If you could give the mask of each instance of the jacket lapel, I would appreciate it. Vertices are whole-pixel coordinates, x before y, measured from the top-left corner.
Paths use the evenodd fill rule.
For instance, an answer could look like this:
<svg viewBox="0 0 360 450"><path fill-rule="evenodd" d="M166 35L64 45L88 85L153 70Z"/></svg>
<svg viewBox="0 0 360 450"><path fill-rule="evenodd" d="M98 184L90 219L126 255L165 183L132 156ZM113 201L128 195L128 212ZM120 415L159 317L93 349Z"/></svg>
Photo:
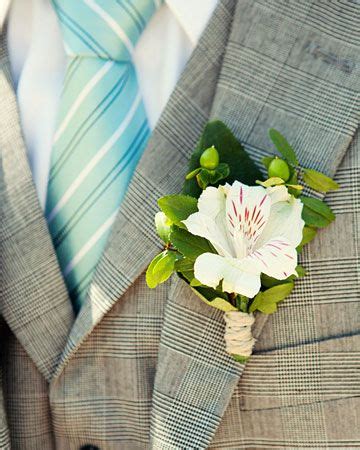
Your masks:
<svg viewBox="0 0 360 450"><path fill-rule="evenodd" d="M60 364L55 376L60 374L67 361L106 313L144 271L153 257L162 247L154 228L154 215L158 211L157 200L160 196L181 191L190 155L209 116L215 91L222 55L227 37L228 23L232 20L229 11L233 0L223 0L219 4L199 44L195 50L152 135L148 145L134 175L126 196L113 227L107 247L101 259L90 287L87 299L80 311L70 335ZM220 32L218 36L213 33L214 28Z"/></svg>
<svg viewBox="0 0 360 450"><path fill-rule="evenodd" d="M73 314L71 304L62 278L43 214L32 179L20 128L16 102L11 80L5 42L4 32L0 44L0 87L1 109L0 144L3 161L1 179L2 228L1 245L1 253L4 262L2 266L3 280L2 288L1 313L24 348L46 379L49 381L58 363L73 322Z"/></svg>
<svg viewBox="0 0 360 450"><path fill-rule="evenodd" d="M274 127L282 131L295 146L303 164L333 176L354 135L359 123L357 100L359 91L354 90L356 49L348 42L339 42L337 38L329 39L327 32L317 24L318 12L310 3L301 3L302 20L294 22L292 7L285 2L244 0L236 3L232 27L222 63L210 116L220 118L230 126L256 161L266 155L271 147L267 137L268 128ZM223 313L204 305L182 280L174 277L166 309L160 344L158 364L154 387L151 428L152 448L207 448L212 440L245 367L228 357L225 351ZM269 316L258 314L253 330L254 338L259 339ZM339 15L339 31L345 17Z"/></svg>

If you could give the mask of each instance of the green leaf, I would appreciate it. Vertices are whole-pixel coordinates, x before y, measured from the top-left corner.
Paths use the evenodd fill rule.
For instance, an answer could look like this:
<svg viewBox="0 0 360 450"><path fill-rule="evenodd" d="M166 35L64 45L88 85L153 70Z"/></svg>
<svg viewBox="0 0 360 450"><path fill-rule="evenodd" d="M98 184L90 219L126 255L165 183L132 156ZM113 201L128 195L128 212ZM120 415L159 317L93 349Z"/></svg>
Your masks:
<svg viewBox="0 0 360 450"><path fill-rule="evenodd" d="M207 123L199 142L190 160L189 167L189 173L200 166L200 158L204 150L214 145L219 153L220 163L227 163L230 169L230 173L223 181L231 184L236 180L240 181L248 185L254 185L257 179L262 179L261 173L256 166L247 153L228 127L222 121L217 120ZM184 181L183 193L198 198L202 191L198 185L197 181L194 177L193 179Z"/></svg>
<svg viewBox="0 0 360 450"><path fill-rule="evenodd" d="M201 167L198 168L188 173L185 178L187 180L189 180L195 177L202 169Z"/></svg>
<svg viewBox="0 0 360 450"><path fill-rule="evenodd" d="M286 184L289 194L290 194L296 197L296 198L300 196L303 186L299 185L298 182L297 170L292 167L290 167L290 172L291 174L289 179Z"/></svg>
<svg viewBox="0 0 360 450"><path fill-rule="evenodd" d="M165 250L154 258L148 267L146 274L146 281L149 288L154 288L158 285L166 281L171 275L174 271L174 266L178 256L176 252Z"/></svg>
<svg viewBox="0 0 360 450"><path fill-rule="evenodd" d="M258 180L257 179L256 183L263 186L264 187L269 187L273 186L282 185L285 183L283 179L278 177L272 177L263 182Z"/></svg>
<svg viewBox="0 0 360 450"><path fill-rule="evenodd" d="M306 274L306 270L300 265L298 265L295 270L296 270L297 273L300 278L305 276Z"/></svg>
<svg viewBox="0 0 360 450"><path fill-rule="evenodd" d="M182 272L177 272L179 276L188 282L189 285L194 278L195 278L194 271L184 271Z"/></svg>
<svg viewBox="0 0 360 450"><path fill-rule="evenodd" d="M210 300L209 300L204 296L206 295L201 294L198 289L196 289L192 288L193 292L203 301L210 306L211 306L224 312L231 311L235 311L237 310L231 303L224 299L220 297L215 297Z"/></svg>
<svg viewBox="0 0 360 450"><path fill-rule="evenodd" d="M236 296L236 305L238 310L242 312L247 312L248 308L249 298L240 294Z"/></svg>
<svg viewBox="0 0 360 450"><path fill-rule="evenodd" d="M289 163L296 166L298 165L298 161L294 150L285 137L278 131L272 128L269 131L269 136L276 148L286 160Z"/></svg>
<svg viewBox="0 0 360 450"><path fill-rule="evenodd" d="M178 260L177 260L175 264L175 270L180 272L193 271L194 261L190 259L186 258L182 258Z"/></svg>
<svg viewBox="0 0 360 450"><path fill-rule="evenodd" d="M231 355L233 359L237 362L241 364L245 364L249 359L251 357L247 356L245 356L233 354Z"/></svg>
<svg viewBox="0 0 360 450"><path fill-rule="evenodd" d="M170 236L170 240L173 246L184 256L194 261L197 257L206 252L215 253L214 249L206 239L192 234L186 230L173 225Z"/></svg>
<svg viewBox="0 0 360 450"><path fill-rule="evenodd" d="M219 181L226 178L229 175L230 171L228 164L224 163L220 163L216 169L211 170L207 169L203 169L197 174L196 178L199 185L203 191L209 185L215 185Z"/></svg>
<svg viewBox="0 0 360 450"><path fill-rule="evenodd" d="M308 243L313 240L317 233L317 230L314 228L308 226L304 226L303 231L303 235L301 243L300 242L299 247L302 247Z"/></svg>
<svg viewBox="0 0 360 450"><path fill-rule="evenodd" d="M290 177L287 182L287 185L298 185L298 178L296 169L295 169L292 167L290 167Z"/></svg>
<svg viewBox="0 0 360 450"><path fill-rule="evenodd" d="M307 197L301 196L300 199L304 205L306 205L308 208L324 217L325 218L330 222L331 222L335 219L335 215L327 204L321 200L314 198Z"/></svg>
<svg viewBox="0 0 360 450"><path fill-rule="evenodd" d="M262 161L262 162L266 168L267 170L274 157L275 156L266 156L264 157L263 157L261 161Z"/></svg>
<svg viewBox="0 0 360 450"><path fill-rule="evenodd" d="M180 227L185 228L185 225L181 222L186 219L193 213L198 212L197 203L197 199L193 197L187 195L177 194L162 197L158 200L158 204L160 208L171 221Z"/></svg>
<svg viewBox="0 0 360 450"><path fill-rule="evenodd" d="M271 277L263 273L261 275L261 283L263 287L269 288L286 283L288 281L286 280L279 280Z"/></svg>
<svg viewBox="0 0 360 450"><path fill-rule="evenodd" d="M230 173L230 168L228 164L226 163L220 163L216 169L214 169L218 178L217 180L212 182L213 183L221 179L224 179L228 177Z"/></svg>
<svg viewBox="0 0 360 450"><path fill-rule="evenodd" d="M197 280L194 276L190 282L190 286L195 287L203 286L203 284L198 280Z"/></svg>
<svg viewBox="0 0 360 450"><path fill-rule="evenodd" d="M285 299L291 292L293 290L294 284L293 282L288 282L272 287L264 291L261 291L257 294L249 308L249 312L254 312L256 309L266 314L270 314L276 311L277 307L277 303Z"/></svg>
<svg viewBox="0 0 360 450"><path fill-rule="evenodd" d="M159 284L158 281L158 277L157 277L153 274L153 270L156 264L164 257L165 253L166 252L163 252L155 256L149 265L146 272L146 282L149 288L154 288Z"/></svg>
<svg viewBox="0 0 360 450"><path fill-rule="evenodd" d="M303 190L303 186L301 185L295 185L286 183L286 186L289 188L291 188L298 191L302 191Z"/></svg>
<svg viewBox="0 0 360 450"><path fill-rule="evenodd" d="M165 214L163 212L159 211L155 216L155 224L157 232L160 238L166 243L170 242L169 241L170 230L169 221Z"/></svg>
<svg viewBox="0 0 360 450"><path fill-rule="evenodd" d="M308 206L304 205L303 208L302 213L302 217L305 222L306 225L310 227L314 227L319 228L327 227L331 222L326 218L325 217L309 208Z"/></svg>
<svg viewBox="0 0 360 450"><path fill-rule="evenodd" d="M325 193L332 190L337 190L341 186L329 177L315 170L311 169L304 169L303 178L304 182L313 189L320 192Z"/></svg>

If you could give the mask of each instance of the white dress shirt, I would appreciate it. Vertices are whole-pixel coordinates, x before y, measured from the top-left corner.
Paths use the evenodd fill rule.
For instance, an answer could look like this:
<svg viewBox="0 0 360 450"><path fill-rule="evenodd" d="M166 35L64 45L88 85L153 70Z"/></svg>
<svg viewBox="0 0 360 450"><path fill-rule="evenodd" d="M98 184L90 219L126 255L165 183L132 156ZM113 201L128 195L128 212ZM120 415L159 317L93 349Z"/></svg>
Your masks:
<svg viewBox="0 0 360 450"><path fill-rule="evenodd" d="M45 203L53 134L66 63L66 58L57 17L50 0L12 0L8 14L8 47L12 72L17 92L18 103L23 133L33 177L42 207ZM217 0L165 0L165 4L160 8L151 20L137 44L134 55L134 60L138 75L139 83L148 117L150 128L154 127L185 65L216 5Z"/></svg>

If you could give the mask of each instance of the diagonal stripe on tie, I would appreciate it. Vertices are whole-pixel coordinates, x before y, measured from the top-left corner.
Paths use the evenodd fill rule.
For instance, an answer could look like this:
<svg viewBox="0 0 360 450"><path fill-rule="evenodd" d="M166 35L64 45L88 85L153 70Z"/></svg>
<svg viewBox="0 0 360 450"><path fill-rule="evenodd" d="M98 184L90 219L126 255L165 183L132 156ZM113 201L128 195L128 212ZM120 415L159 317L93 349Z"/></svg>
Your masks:
<svg viewBox="0 0 360 450"><path fill-rule="evenodd" d="M92 277L134 170L147 142L150 133L132 59L133 51L140 36L149 20L160 5L160 1L135 0L130 2L126 0L84 0L77 2L70 0L53 0L57 12L63 35L65 49L68 54L68 63L55 132L46 204L46 216L60 265L76 312L84 302Z"/></svg>

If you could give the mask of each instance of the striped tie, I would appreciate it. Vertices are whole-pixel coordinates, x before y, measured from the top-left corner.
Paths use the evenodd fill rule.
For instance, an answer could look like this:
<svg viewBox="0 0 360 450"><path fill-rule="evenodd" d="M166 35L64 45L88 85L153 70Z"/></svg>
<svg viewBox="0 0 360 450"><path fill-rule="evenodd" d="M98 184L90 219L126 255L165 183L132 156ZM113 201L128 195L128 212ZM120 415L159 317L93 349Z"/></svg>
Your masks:
<svg viewBox="0 0 360 450"><path fill-rule="evenodd" d="M110 230L134 170L147 142L150 132L138 85L132 58L134 47L146 25L160 4L160 0L81 0L53 0L54 6L60 21L68 62L54 139L46 205L46 216L60 266L76 312L78 312L85 298L94 270L103 251Z"/></svg>

